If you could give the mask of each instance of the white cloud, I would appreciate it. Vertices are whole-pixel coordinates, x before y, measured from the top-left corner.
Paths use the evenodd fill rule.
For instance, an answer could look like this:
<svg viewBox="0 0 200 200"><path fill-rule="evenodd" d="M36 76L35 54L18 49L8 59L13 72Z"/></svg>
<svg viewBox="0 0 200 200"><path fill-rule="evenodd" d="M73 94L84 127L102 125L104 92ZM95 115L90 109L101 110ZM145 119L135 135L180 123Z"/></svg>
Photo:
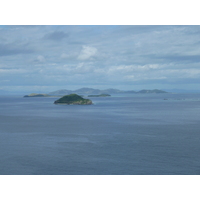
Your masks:
<svg viewBox="0 0 200 200"><path fill-rule="evenodd" d="M68 58L70 56L68 54L64 53L62 53L60 57L63 59Z"/></svg>
<svg viewBox="0 0 200 200"><path fill-rule="evenodd" d="M97 53L97 49L93 47L87 46L83 46L81 51L78 57L78 60L85 60L89 59Z"/></svg>
<svg viewBox="0 0 200 200"><path fill-rule="evenodd" d="M27 70L23 69L0 69L0 75L3 75L4 73L8 74L12 74L23 73L27 73Z"/></svg>
<svg viewBox="0 0 200 200"><path fill-rule="evenodd" d="M173 77L174 78L199 78L200 76L200 69L170 69L168 70L164 70L160 72L164 74L169 78Z"/></svg>
<svg viewBox="0 0 200 200"><path fill-rule="evenodd" d="M40 55L38 56L37 57L36 61L41 62L42 62L42 63L46 61L45 57Z"/></svg>
<svg viewBox="0 0 200 200"><path fill-rule="evenodd" d="M137 72L141 72L156 70L161 69L167 67L166 65L150 64L146 64L148 65L125 65L113 66L108 69L108 72L111 73L124 73Z"/></svg>

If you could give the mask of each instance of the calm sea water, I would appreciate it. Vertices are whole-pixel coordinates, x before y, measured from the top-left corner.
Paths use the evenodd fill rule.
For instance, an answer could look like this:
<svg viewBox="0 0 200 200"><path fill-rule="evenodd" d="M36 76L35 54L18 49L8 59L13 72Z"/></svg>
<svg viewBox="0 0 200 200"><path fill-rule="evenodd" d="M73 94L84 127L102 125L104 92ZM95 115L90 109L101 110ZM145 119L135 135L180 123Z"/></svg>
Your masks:
<svg viewBox="0 0 200 200"><path fill-rule="evenodd" d="M126 95L118 95L110 97L94 98L89 98L93 101L94 105L54 105L53 103L57 98L24 98L20 96L0 96L0 175L16 174L23 175L91 175L159 175L200 174L200 94L128 94Z"/></svg>

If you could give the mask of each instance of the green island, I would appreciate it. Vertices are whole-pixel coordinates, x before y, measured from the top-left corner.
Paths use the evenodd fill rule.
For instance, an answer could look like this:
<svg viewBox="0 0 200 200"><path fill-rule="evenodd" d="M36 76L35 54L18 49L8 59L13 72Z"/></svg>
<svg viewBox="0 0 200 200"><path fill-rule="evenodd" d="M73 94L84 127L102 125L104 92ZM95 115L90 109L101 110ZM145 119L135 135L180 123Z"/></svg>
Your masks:
<svg viewBox="0 0 200 200"><path fill-rule="evenodd" d="M92 101L88 99L84 99L84 98L76 94L69 94L71 95L66 95L59 99L54 102L54 104L61 104L76 105L91 105L92 103Z"/></svg>
<svg viewBox="0 0 200 200"><path fill-rule="evenodd" d="M110 96L112 95L106 94L101 94L99 95L88 95L88 97L105 97Z"/></svg>
<svg viewBox="0 0 200 200"><path fill-rule="evenodd" d="M32 93L28 95L23 96L26 97L49 97L51 95L43 94Z"/></svg>

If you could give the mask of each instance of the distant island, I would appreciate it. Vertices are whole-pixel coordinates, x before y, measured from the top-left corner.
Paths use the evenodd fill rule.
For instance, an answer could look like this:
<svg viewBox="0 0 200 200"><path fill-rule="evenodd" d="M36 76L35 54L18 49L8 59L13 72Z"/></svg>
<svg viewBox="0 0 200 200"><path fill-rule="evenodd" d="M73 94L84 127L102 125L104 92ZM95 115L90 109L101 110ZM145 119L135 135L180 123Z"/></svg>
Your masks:
<svg viewBox="0 0 200 200"><path fill-rule="evenodd" d="M49 97L51 95L46 94L42 94L32 93L28 95L23 96L26 97Z"/></svg>
<svg viewBox="0 0 200 200"><path fill-rule="evenodd" d="M65 95L74 94L82 95L86 95L90 97L96 97L109 96L106 94L126 94L128 93L133 94L137 94L154 93L168 93L165 91L156 89L152 90L146 90L146 89L138 91L137 92L133 90L126 91L122 90L114 89L107 89L103 90L90 88L80 88L82 89L72 90L64 90L66 89L60 90L56 90L58 91L51 92L47 94L40 94L34 93L27 95L23 96L26 97L53 97L58 96L56 97L61 97ZM92 95L94 96L91 96Z"/></svg>
<svg viewBox="0 0 200 200"><path fill-rule="evenodd" d="M52 92L48 93L48 95L65 95L75 93L73 94L84 95L93 95L108 94L114 94L123 92L123 91L116 89L108 89L104 90L89 88L79 88L81 89L73 90L67 90L65 89L59 90Z"/></svg>
<svg viewBox="0 0 200 200"><path fill-rule="evenodd" d="M136 93L168 93L166 92L161 90L155 89L153 90L142 90Z"/></svg>
<svg viewBox="0 0 200 200"><path fill-rule="evenodd" d="M64 89L51 92L47 94L52 96L57 95L65 95L74 93L80 95L93 95L110 94L117 94L130 93L134 94L141 93L168 93L165 91L157 89L151 90L146 90L146 89L138 91L131 90L127 91L123 90L115 89L112 88L103 90L90 88L79 88L81 89L73 90L68 90Z"/></svg>
<svg viewBox="0 0 200 200"><path fill-rule="evenodd" d="M106 94L101 94L99 95L88 95L88 97L107 97L112 95Z"/></svg>
<svg viewBox="0 0 200 200"><path fill-rule="evenodd" d="M60 104L75 105L91 105L92 103L92 101L88 99L84 99L84 98L76 94L69 94L71 95L66 95L59 99L54 102L54 104Z"/></svg>

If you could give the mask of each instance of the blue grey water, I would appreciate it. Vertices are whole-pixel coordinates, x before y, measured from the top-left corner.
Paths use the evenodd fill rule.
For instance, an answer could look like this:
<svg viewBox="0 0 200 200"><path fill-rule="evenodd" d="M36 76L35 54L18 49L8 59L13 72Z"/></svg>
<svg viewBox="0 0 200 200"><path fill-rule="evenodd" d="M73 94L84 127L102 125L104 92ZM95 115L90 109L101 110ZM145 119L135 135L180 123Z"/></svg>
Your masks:
<svg viewBox="0 0 200 200"><path fill-rule="evenodd" d="M3 175L180 175L200 175L200 94L167 94L128 94L97 98L89 98L93 101L94 105L56 105L52 103L58 98L51 98L40 97L30 98L24 98L20 96L0 96L0 174Z"/></svg>

